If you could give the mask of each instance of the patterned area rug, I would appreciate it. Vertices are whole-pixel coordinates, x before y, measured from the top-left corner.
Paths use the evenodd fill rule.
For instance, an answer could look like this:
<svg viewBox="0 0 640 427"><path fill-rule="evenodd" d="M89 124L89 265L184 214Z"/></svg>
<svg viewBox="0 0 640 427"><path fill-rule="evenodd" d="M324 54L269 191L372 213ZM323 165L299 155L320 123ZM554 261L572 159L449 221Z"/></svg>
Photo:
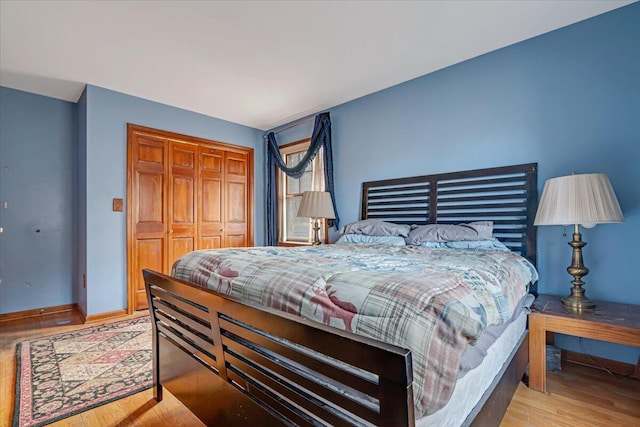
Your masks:
<svg viewBox="0 0 640 427"><path fill-rule="evenodd" d="M22 342L18 346L17 354L16 397L13 427L42 426L141 391L152 386L151 349L152 345L151 328L148 316L140 318L83 329Z"/></svg>

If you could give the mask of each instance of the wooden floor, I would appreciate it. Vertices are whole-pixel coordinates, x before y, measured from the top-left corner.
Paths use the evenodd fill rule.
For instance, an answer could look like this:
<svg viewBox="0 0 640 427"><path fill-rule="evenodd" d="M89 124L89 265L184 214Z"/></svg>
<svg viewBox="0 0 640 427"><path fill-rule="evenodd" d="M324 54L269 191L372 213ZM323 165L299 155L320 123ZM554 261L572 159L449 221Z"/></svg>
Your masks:
<svg viewBox="0 0 640 427"><path fill-rule="evenodd" d="M501 427L527 426L640 426L640 381L614 377L602 371L566 363L561 372L549 372L547 376L548 395L532 391L521 383L502 423ZM151 389L50 425L53 426L156 426L160 425L183 426L203 426L201 422L165 390L163 402L158 403L153 400ZM15 358L16 344L23 340L66 331L76 328L96 325L100 322L83 325L79 316L71 312L62 313L0 323L0 426L11 426L13 410L16 362Z"/></svg>

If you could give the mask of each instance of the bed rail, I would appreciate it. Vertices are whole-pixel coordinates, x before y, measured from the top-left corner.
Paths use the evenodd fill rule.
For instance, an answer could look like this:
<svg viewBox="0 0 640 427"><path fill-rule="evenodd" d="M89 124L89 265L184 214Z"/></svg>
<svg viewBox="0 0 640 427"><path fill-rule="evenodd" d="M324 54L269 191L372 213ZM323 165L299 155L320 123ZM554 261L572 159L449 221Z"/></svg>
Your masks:
<svg viewBox="0 0 640 427"><path fill-rule="evenodd" d="M411 351L362 337L262 307L256 308L246 303L149 270L144 270L143 274L148 297L154 337L154 397L161 401L163 386L167 388L207 425L273 425L278 422L285 425L344 426L414 426Z"/></svg>

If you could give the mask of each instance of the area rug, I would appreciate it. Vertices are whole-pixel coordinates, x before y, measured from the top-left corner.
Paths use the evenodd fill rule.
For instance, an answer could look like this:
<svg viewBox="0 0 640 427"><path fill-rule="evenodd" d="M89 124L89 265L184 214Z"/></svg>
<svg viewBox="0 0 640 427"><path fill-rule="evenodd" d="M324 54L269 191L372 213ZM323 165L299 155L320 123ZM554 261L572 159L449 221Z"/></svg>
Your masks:
<svg viewBox="0 0 640 427"><path fill-rule="evenodd" d="M16 396L13 427L27 427L42 426L150 388L152 384L151 350L152 346L151 327L148 315L139 318L87 328L21 342L17 347Z"/></svg>

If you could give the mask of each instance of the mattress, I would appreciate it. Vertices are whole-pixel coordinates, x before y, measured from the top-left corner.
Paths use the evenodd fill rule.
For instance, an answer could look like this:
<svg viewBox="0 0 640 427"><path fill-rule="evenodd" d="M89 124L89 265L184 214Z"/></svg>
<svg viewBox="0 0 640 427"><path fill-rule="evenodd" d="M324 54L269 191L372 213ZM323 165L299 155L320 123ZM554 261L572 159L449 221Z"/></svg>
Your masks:
<svg viewBox="0 0 640 427"><path fill-rule="evenodd" d="M470 424L476 414L479 410L508 365L513 355L520 345L525 336L528 310L524 310L505 330L487 351L487 355L479 366L473 369L457 381L453 392L447 404L435 413L416 420L416 427L456 427Z"/></svg>

